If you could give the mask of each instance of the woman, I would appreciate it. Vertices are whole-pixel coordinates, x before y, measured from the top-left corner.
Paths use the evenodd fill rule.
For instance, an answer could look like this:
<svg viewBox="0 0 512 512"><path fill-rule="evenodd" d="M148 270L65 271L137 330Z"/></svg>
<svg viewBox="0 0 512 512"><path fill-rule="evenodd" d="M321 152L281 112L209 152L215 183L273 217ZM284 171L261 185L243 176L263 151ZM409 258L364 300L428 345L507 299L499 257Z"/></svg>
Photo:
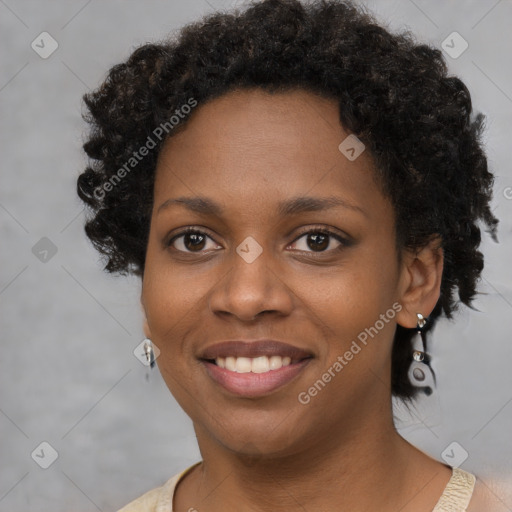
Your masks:
<svg viewBox="0 0 512 512"><path fill-rule="evenodd" d="M328 510L425 512L494 510L476 476L433 459L404 440L393 426L391 396L410 401L420 392L431 393L435 382L424 337L441 315L451 316L459 301L470 306L483 265L478 222L483 221L494 238L497 222L489 207L493 183L480 142L482 116L473 117L469 91L458 78L449 76L440 51L414 41L409 34L390 34L368 14L348 2L331 1L302 4L295 0L266 0L238 13L212 15L184 28L177 39L139 47L126 62L113 67L100 89L85 96L92 132L84 147L92 163L78 179L78 193L91 209L85 233L106 257L106 270L141 276L147 356L153 366L155 359L169 389L193 422L203 460L127 505L122 511Z"/></svg>

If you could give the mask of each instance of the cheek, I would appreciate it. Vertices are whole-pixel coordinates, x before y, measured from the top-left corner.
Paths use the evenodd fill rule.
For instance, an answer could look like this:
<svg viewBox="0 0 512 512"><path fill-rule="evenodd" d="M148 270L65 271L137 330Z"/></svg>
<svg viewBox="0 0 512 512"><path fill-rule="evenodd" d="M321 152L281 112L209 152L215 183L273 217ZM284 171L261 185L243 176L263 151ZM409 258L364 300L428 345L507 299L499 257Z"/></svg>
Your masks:
<svg viewBox="0 0 512 512"><path fill-rule="evenodd" d="M397 300L398 265L396 259L388 255L385 260L380 254L394 255L392 248L382 252L369 248L359 252L356 258L342 268L337 269L329 279L324 279L322 289L318 288L316 293L309 292L311 302L314 306L314 316L323 327L322 332L327 342L321 344L324 348L322 362L328 368L340 355L347 363L347 373L357 372L356 368L383 368L388 364L396 325L395 317L401 306ZM305 287L304 293L309 293Z"/></svg>
<svg viewBox="0 0 512 512"><path fill-rule="evenodd" d="M144 289L143 294L146 313L153 341L160 344L159 348L164 352L172 352L178 354L187 347L181 343L189 326L194 323L207 305L205 301L206 292L204 280L183 271L174 269L169 264L163 265L155 264L155 260L146 267L144 278Z"/></svg>
<svg viewBox="0 0 512 512"><path fill-rule="evenodd" d="M363 342L365 338L364 334L371 330L372 334L371 338L377 337L384 340L389 339L394 331L394 318L397 312L393 308L393 300L389 293L381 288L381 284L376 279L369 279L368 273L361 277L357 275L344 276L339 283L326 293L322 299L323 306L319 307L315 313L319 316L319 320L336 336L336 340L328 344L330 352L347 350L352 341L358 339ZM315 301L320 306L320 301Z"/></svg>
<svg viewBox="0 0 512 512"><path fill-rule="evenodd" d="M195 362L191 348L186 341L189 337L188 333L194 330L201 312L205 308L204 293L200 284L195 285L195 280L185 279L181 272L173 271L169 265L156 265L156 260L149 257L144 274L143 297L146 315L152 341L161 350L156 362L163 378L169 390L180 405L191 417L196 417L195 410L195 405L198 399L196 390L191 393L192 385L197 378L196 374L199 370Z"/></svg>
<svg viewBox="0 0 512 512"><path fill-rule="evenodd" d="M220 278L206 265L199 270L200 266L172 264L166 252L150 242L147 253L143 284L143 301L152 340L160 350L160 355L157 360L157 364L167 385L172 393L185 410L189 409L187 402L190 398L187 390L199 376L200 364L195 358L195 346L191 342L197 340L208 328L207 324L209 308L207 300L209 291Z"/></svg>
<svg viewBox="0 0 512 512"><path fill-rule="evenodd" d="M199 312L207 306L205 299L210 279L208 279L208 265L191 265L173 262L167 251L162 249L160 239L152 228L147 250L143 284L143 297L149 325L153 336L165 341L166 337L177 338L172 334L177 330L183 329L186 324L194 320Z"/></svg>

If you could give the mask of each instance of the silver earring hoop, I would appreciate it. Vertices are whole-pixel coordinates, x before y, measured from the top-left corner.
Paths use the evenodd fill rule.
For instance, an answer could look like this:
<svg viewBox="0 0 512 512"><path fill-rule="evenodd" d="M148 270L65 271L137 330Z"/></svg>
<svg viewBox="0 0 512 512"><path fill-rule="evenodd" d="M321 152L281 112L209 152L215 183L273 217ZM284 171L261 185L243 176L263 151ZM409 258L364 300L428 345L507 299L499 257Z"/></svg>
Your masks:
<svg viewBox="0 0 512 512"><path fill-rule="evenodd" d="M432 393L434 384L434 376L431 369L427 363L425 351L425 346L422 329L426 326L427 321L422 314L417 313L417 331L413 337L412 342L413 353L412 356L413 360L409 368L408 373L409 380L413 386L423 389L428 396Z"/></svg>
<svg viewBox="0 0 512 512"><path fill-rule="evenodd" d="M144 341L144 351L148 365L152 368L155 366L155 354L153 348L152 341L148 338L147 337Z"/></svg>

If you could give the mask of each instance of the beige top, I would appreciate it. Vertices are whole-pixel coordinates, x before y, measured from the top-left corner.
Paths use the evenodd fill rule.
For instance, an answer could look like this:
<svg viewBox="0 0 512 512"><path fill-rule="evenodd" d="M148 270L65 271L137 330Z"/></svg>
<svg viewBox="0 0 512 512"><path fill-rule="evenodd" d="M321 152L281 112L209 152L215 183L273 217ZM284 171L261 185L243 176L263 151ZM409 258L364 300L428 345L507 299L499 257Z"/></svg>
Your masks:
<svg viewBox="0 0 512 512"><path fill-rule="evenodd" d="M432 512L465 512L468 506L472 496L476 480L475 476L458 468L452 468L452 475L435 507ZM118 511L119 512L172 512L174 492L178 483L184 476L201 462L198 462L185 470L169 479L162 487L156 488L147 492Z"/></svg>

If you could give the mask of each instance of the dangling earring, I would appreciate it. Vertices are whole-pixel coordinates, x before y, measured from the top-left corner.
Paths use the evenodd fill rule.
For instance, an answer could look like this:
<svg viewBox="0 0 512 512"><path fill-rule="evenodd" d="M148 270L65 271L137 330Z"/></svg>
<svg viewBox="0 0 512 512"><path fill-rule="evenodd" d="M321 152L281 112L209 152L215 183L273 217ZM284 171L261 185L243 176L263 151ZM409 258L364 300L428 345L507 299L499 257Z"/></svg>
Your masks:
<svg viewBox="0 0 512 512"><path fill-rule="evenodd" d="M410 381L413 386L422 388L428 396L432 393L435 380L433 373L428 363L428 356L424 353L425 345L424 334L422 329L426 324L426 319L419 313L417 313L417 331L412 340L413 354L413 361L410 366L408 372L408 376Z"/></svg>
<svg viewBox="0 0 512 512"><path fill-rule="evenodd" d="M153 348L152 341L148 338L147 337L144 341L144 346L143 344L144 351L148 364L152 369L155 365L155 354Z"/></svg>

